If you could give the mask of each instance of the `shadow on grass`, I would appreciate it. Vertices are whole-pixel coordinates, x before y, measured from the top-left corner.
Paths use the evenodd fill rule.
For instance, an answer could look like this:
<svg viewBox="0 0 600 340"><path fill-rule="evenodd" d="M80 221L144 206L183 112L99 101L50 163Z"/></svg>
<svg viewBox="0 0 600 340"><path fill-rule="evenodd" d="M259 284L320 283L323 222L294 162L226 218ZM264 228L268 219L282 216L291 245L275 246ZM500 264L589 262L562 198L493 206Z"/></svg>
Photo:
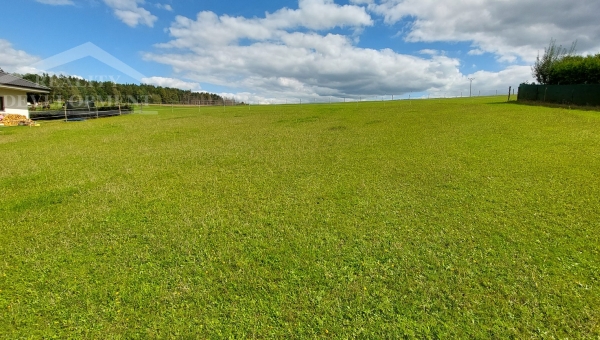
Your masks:
<svg viewBox="0 0 600 340"><path fill-rule="evenodd" d="M587 111L591 111L600 112L600 107L596 106L584 106L564 104L538 102L532 101L518 101L512 100L507 102L500 102L488 103L488 105L511 105L528 106L545 107L550 108L573 109Z"/></svg>

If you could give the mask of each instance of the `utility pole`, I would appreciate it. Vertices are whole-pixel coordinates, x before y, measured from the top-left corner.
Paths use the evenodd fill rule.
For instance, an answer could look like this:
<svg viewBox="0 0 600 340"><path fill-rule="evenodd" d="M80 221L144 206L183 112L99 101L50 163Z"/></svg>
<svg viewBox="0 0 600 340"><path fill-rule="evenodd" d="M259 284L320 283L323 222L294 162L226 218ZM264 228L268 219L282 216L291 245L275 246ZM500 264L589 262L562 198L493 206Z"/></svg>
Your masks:
<svg viewBox="0 0 600 340"><path fill-rule="evenodd" d="M470 82L470 98L472 95L472 83L475 78L468 78Z"/></svg>

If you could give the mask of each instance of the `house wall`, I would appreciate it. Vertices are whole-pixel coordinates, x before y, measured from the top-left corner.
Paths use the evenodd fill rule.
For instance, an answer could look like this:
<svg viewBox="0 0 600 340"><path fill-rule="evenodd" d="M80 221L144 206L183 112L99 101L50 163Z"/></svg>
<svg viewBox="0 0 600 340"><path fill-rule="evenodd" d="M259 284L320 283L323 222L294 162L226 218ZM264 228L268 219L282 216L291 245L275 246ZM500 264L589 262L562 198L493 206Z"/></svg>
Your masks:
<svg viewBox="0 0 600 340"><path fill-rule="evenodd" d="M29 111L27 105L27 92L10 89L0 88L0 97L3 97L4 107L4 111L0 111L1 113L6 114L16 114L25 116L29 119Z"/></svg>

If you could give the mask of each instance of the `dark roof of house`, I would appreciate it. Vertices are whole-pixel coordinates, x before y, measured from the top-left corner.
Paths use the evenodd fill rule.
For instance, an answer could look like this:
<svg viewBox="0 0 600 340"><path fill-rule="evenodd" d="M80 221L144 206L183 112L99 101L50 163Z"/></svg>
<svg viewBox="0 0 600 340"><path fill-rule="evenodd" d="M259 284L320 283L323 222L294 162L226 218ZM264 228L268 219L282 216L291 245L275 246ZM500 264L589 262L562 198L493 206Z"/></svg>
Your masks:
<svg viewBox="0 0 600 340"><path fill-rule="evenodd" d="M13 87L22 88L25 90L33 90L42 91L47 92L45 91L50 91L50 88L46 87L24 79L15 76L4 72L0 70L0 85L10 86Z"/></svg>

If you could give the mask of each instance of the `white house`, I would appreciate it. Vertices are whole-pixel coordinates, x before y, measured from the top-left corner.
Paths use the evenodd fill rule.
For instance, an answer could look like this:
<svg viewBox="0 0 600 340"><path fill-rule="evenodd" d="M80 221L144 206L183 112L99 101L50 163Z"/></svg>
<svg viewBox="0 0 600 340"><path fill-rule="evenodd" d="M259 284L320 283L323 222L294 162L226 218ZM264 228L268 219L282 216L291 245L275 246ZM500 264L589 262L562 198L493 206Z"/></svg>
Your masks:
<svg viewBox="0 0 600 340"><path fill-rule="evenodd" d="M51 90L48 88L12 75L4 72L0 68L0 114L17 114L25 116L29 119L29 112L27 102L27 98L28 94L48 94Z"/></svg>

